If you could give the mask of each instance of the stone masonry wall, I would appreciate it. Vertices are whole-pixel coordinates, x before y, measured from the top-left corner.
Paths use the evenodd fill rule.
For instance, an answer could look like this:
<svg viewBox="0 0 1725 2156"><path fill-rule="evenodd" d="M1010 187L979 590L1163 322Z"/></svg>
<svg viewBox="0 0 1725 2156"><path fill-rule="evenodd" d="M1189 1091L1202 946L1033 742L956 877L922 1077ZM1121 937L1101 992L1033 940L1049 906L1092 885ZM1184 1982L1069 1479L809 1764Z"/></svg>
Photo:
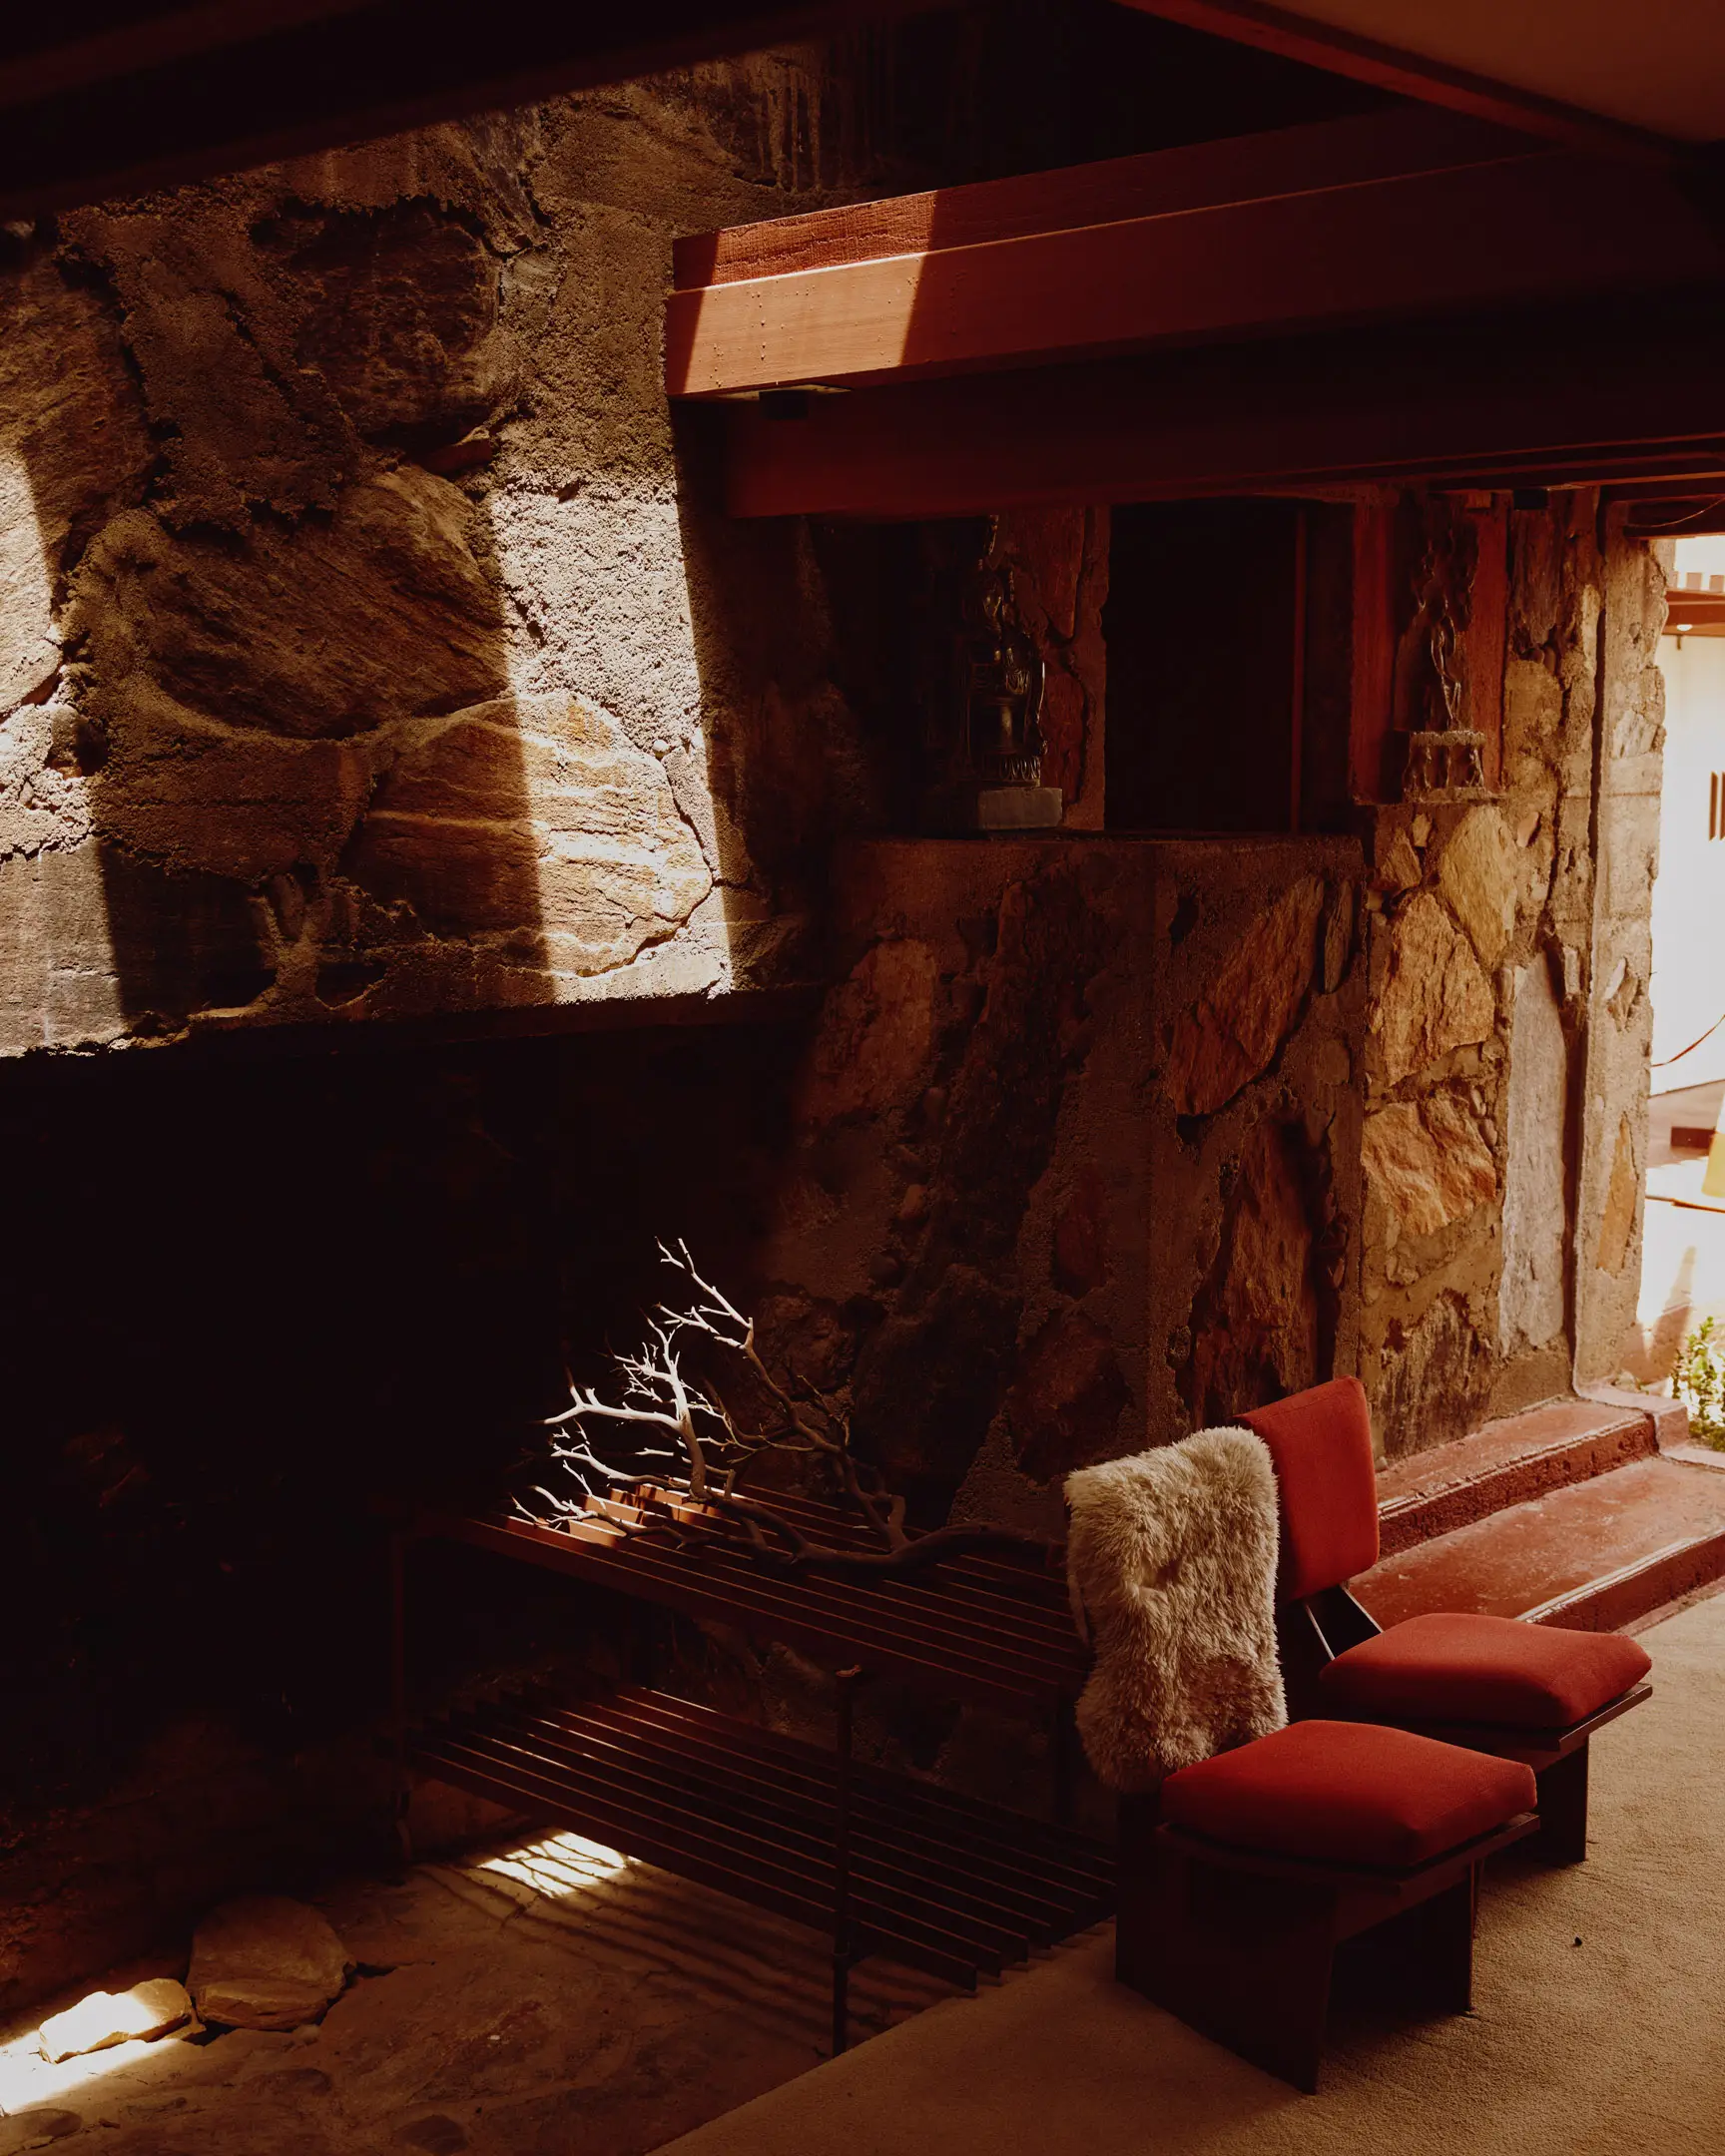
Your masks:
<svg viewBox="0 0 1725 2156"><path fill-rule="evenodd" d="M1586 494L1512 514L1501 790L1493 801L1385 809L1376 818L1372 885L1361 1357L1382 1444L1392 1456L1460 1435L1486 1418L1618 1370L1636 1299L1645 1125L1649 900L1656 853L1662 690L1654 659L1663 612L1663 573L1645 545L1626 541Z"/></svg>
<svg viewBox="0 0 1725 2156"><path fill-rule="evenodd" d="M803 526L730 529L690 505L660 379L662 300L675 234L810 206L859 181L834 154L800 155L811 118L839 94L823 56L790 54L395 140L76 214L0 245L0 1052L76 1048L252 1024L359 1019L733 988L795 977L829 833L866 814L869 781L851 709L833 681L825 584Z"/></svg>
<svg viewBox="0 0 1725 2156"><path fill-rule="evenodd" d="M763 1265L779 1342L853 1383L859 1436L927 1517L1003 1510L1059 1526L1058 1481L1075 1465L1171 1438L1352 1364L1358 1238L1358 1050L1364 974L1355 957L1359 851L1350 839L1161 840L1073 837L855 844L845 852L836 909L851 969L829 994L795 1103L792 1157Z"/></svg>
<svg viewBox="0 0 1725 2156"><path fill-rule="evenodd" d="M1075 833L1037 838L853 842L840 855L834 913L841 977L828 994L793 1096L788 1152L762 1251L757 1309L768 1350L822 1383L851 1385L855 1435L922 1518L1001 1519L1056 1538L1065 1531L1060 1482L1072 1467L1171 1439L1354 1365L1358 1325L1359 1143L1365 971L1357 927L1363 862L1353 839L1160 840ZM877 1683L865 1694L858 1741L874 1755L1035 1810L1048 1803L1046 1732ZM829 1692L796 1654L726 1643L708 1680L825 1740Z"/></svg>

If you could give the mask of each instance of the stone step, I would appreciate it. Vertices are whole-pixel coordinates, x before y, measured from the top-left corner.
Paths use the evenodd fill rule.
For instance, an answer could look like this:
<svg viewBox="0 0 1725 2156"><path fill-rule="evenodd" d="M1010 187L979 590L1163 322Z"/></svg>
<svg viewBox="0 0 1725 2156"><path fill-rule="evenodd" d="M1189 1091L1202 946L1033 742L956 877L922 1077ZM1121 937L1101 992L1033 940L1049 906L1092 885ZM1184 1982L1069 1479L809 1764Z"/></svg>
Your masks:
<svg viewBox="0 0 1725 2156"><path fill-rule="evenodd" d="M1579 1630L1619 1630L1660 1607L1725 1576L1725 1453L1706 1460L1655 1454L1560 1484L1384 1556L1375 1569L1352 1583L1358 1598L1382 1626L1428 1611L1454 1610L1518 1617Z"/></svg>
<svg viewBox="0 0 1725 2156"><path fill-rule="evenodd" d="M1657 1414L1671 1404L1621 1392L1553 1401L1491 1423L1465 1437L1389 1464L1378 1477L1381 1556L1390 1557L1532 1498L1605 1474L1635 1459L1652 1457L1660 1448Z"/></svg>

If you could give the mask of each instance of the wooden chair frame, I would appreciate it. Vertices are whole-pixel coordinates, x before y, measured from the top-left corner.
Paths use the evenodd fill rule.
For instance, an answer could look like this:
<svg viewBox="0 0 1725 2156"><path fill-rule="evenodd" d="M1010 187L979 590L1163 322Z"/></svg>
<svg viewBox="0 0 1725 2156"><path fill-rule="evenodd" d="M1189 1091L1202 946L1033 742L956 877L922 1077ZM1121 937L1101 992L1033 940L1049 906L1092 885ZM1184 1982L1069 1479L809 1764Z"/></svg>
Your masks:
<svg viewBox="0 0 1725 2156"><path fill-rule="evenodd" d="M1317 2092L1336 1948L1348 1939L1398 1920L1421 1988L1436 2011L1462 2012L1471 2004L1472 1946L1481 1871L1488 1856L1539 1831L1537 1815L1528 1812L1423 1866L1395 1872L1322 1865L1229 1847L1156 1820L1156 1798L1122 1799L1116 1977L1201 2032L1306 2093Z"/></svg>
<svg viewBox="0 0 1725 2156"><path fill-rule="evenodd" d="M1554 1864L1571 1865L1585 1861L1588 1829L1589 1741L1592 1733L1649 1698L1652 1683L1643 1681L1587 1718L1561 1729L1397 1718L1393 1726L1486 1754L1523 1762L1535 1772L1541 1852ZM1321 1717L1387 1722L1385 1715L1353 1713L1321 1692L1318 1672L1341 1653L1384 1631L1343 1583L1302 1601L1283 1605L1279 1612L1280 1648L1291 1714L1300 1719Z"/></svg>

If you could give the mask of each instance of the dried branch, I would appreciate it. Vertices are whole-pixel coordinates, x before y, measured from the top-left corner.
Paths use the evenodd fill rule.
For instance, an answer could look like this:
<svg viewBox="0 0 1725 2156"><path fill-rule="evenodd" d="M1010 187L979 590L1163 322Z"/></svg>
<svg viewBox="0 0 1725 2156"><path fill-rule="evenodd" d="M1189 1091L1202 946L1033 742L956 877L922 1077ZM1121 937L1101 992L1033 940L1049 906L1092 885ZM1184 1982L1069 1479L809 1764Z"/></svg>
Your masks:
<svg viewBox="0 0 1725 2156"><path fill-rule="evenodd" d="M853 1449L851 1419L842 1396L771 1368L759 1350L755 1323L698 1271L685 1243L659 1251L687 1285L681 1304L662 1304L646 1319L646 1339L639 1352L614 1355L622 1397L608 1400L592 1387L571 1386L571 1404L545 1425L575 1440L552 1442L549 1455L579 1494L561 1498L538 1486L531 1492L551 1506L551 1524L600 1511L625 1534L651 1533L681 1544L728 1544L781 1567L899 1575L966 1552L1011 1549L1046 1560L1050 1547L1036 1536L984 1523L955 1523L913 1538L905 1529L905 1504ZM821 1541L770 1501L739 1487L746 1475L776 1454L800 1457L823 1473L859 1529L858 1541ZM690 1348L734 1366L764 1413L765 1427L745 1428L717 1387L692 1379L683 1364ZM620 1440L627 1429L669 1441L630 1445L626 1460L598 1448L603 1428ZM521 1517L538 1518L518 1503Z"/></svg>

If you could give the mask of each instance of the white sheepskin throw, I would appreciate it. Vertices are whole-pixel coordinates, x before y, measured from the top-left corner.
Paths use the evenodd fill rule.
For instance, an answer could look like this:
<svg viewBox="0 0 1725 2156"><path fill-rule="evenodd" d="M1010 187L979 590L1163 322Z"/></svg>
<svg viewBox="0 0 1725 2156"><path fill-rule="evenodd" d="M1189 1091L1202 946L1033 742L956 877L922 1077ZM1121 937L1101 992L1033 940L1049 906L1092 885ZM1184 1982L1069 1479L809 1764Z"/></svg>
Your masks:
<svg viewBox="0 0 1725 2156"><path fill-rule="evenodd" d="M1071 1515L1066 1560L1075 1616L1095 1643L1095 1665L1077 1706L1077 1724L1090 1764L1104 1784L1121 1793L1154 1790L1167 1774L1285 1726L1287 1715L1276 1642L1274 1600L1278 1555L1277 1485L1267 1446L1248 1429L1218 1426L1164 1447L1077 1471L1064 1484Z"/></svg>

